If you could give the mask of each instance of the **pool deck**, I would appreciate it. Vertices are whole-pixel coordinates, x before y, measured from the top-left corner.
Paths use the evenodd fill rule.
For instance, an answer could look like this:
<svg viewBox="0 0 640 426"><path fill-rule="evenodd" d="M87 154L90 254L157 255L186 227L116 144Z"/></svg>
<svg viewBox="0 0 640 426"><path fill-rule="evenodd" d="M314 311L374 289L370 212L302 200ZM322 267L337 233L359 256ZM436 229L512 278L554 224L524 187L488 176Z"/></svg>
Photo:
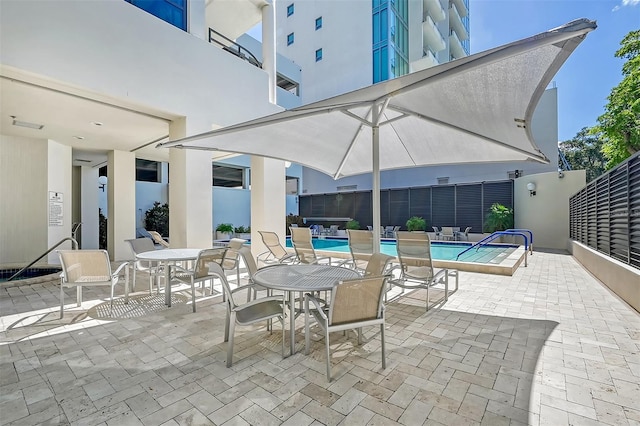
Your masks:
<svg viewBox="0 0 640 426"><path fill-rule="evenodd" d="M226 345L223 341L225 308L220 297L199 295L196 314L191 311L189 290L173 289L174 306L165 308L162 295L139 291L126 306L120 298L115 304L115 317L109 317L107 288L86 289L82 310L69 303L63 319L58 318L58 281L27 285L0 286L0 424L157 425L219 424L234 425L441 425L640 425L640 315L608 290L568 254L534 252L527 267L519 267L512 276L460 272L460 289L440 308L425 312L424 292L418 291L388 304L386 321L387 367L382 369L380 361L380 337L375 328L364 329L366 344L356 347L353 335L332 334L332 383L326 382L323 340L315 333L310 355L304 356L303 319L298 317L297 354L281 358L279 324L270 335L263 324L237 328L234 367L225 367ZM69 288L66 301L72 302L76 293ZM147 282L141 273L139 283Z"/></svg>

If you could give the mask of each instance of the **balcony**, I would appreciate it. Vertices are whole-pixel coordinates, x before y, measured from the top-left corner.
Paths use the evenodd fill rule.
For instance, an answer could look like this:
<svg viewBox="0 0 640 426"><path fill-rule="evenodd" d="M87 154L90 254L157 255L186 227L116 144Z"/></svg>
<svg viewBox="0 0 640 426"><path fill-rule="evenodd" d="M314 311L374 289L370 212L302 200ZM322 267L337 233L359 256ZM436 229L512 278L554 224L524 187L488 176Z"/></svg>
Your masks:
<svg viewBox="0 0 640 426"><path fill-rule="evenodd" d="M456 6L458 12L461 17L466 17L468 14L468 10L467 5L466 5L464 0L451 0L452 4Z"/></svg>
<svg viewBox="0 0 640 426"><path fill-rule="evenodd" d="M454 59L458 59L466 56L466 53L459 38L454 30L450 30L449 45L450 54Z"/></svg>
<svg viewBox="0 0 640 426"><path fill-rule="evenodd" d="M435 22L438 22L446 18L446 14L445 10L442 6L440 0L423 0L423 9L424 13L423 20L426 19L426 14L430 15Z"/></svg>
<svg viewBox="0 0 640 426"><path fill-rule="evenodd" d="M423 57L420 59L411 63L410 66L410 72L414 72L418 71L438 65L440 64L436 57L434 53L428 49L423 50Z"/></svg>
<svg viewBox="0 0 640 426"><path fill-rule="evenodd" d="M446 45L444 38L431 17L427 15L423 23L423 45L424 49L430 48L434 52L438 52L444 49Z"/></svg>
<svg viewBox="0 0 640 426"><path fill-rule="evenodd" d="M458 10L456 6L452 2L450 9L449 19L450 27L455 30L460 40L468 40L469 36L467 29L466 29Z"/></svg>

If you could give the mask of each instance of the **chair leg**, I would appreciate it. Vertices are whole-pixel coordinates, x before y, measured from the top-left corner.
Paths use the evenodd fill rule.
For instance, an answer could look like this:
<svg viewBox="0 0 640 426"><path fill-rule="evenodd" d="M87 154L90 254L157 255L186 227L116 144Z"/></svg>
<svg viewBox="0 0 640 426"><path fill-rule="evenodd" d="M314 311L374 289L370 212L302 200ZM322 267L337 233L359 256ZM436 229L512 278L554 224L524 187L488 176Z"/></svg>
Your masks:
<svg viewBox="0 0 640 426"><path fill-rule="evenodd" d="M82 301L82 286L79 285L75 288L77 288L77 307L81 307Z"/></svg>
<svg viewBox="0 0 640 426"><path fill-rule="evenodd" d="M305 297L305 355L309 355L310 338L310 334L309 313L309 302Z"/></svg>
<svg viewBox="0 0 640 426"><path fill-rule="evenodd" d="M64 298L64 288L61 282L60 287L60 319L64 318L63 317Z"/></svg>
<svg viewBox="0 0 640 426"><path fill-rule="evenodd" d="M380 325L381 337L381 341L382 361L382 366L384 370L386 367L385 346L385 327L384 323Z"/></svg>
<svg viewBox="0 0 640 426"><path fill-rule="evenodd" d="M114 292L115 286L112 282L111 286L111 290L110 307L110 315L112 318L113 314L113 306Z"/></svg>
<svg viewBox="0 0 640 426"><path fill-rule="evenodd" d="M358 345L362 345L362 327L361 327L357 329L357 337Z"/></svg>
<svg viewBox="0 0 640 426"><path fill-rule="evenodd" d="M235 317L235 313L232 313L232 318L230 318L229 335L229 339L227 353L227 368L231 367L232 365L233 352L234 338L236 318Z"/></svg>
<svg viewBox="0 0 640 426"><path fill-rule="evenodd" d="M330 383L331 379L331 363L330 352L329 333L328 328L325 328L325 337L326 355L327 379Z"/></svg>
<svg viewBox="0 0 640 426"><path fill-rule="evenodd" d="M229 338L230 318L231 313L230 312L229 306L227 304L227 312L225 320L225 327L224 342L228 342Z"/></svg>
<svg viewBox="0 0 640 426"><path fill-rule="evenodd" d="M194 314L196 311L196 305L195 290L195 286L193 277L192 276L191 283L192 301L192 310Z"/></svg>

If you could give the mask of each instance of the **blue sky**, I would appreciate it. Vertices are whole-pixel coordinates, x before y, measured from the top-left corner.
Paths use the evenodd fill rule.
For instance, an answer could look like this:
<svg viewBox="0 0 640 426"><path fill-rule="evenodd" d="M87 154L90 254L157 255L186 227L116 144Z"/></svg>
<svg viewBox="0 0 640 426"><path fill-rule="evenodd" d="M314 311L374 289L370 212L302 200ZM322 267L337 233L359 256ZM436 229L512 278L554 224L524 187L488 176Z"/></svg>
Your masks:
<svg viewBox="0 0 640 426"><path fill-rule="evenodd" d="M586 18L597 21L598 28L590 33L569 58L553 79L558 89L558 137L560 141L572 138L583 128L595 125L598 116L602 114L610 92L622 79L621 71L624 60L614 57L615 51L619 49L621 40L630 31L640 29L640 0L470 0L470 15L471 53L475 53L543 32L578 18Z"/></svg>

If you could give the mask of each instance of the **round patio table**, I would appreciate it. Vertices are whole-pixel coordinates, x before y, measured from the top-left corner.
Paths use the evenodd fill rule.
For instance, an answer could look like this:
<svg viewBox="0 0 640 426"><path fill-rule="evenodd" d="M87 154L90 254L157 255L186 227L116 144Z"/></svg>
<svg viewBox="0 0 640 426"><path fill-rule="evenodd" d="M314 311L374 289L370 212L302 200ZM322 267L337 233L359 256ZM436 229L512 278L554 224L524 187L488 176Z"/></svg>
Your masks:
<svg viewBox="0 0 640 426"><path fill-rule="evenodd" d="M149 251L136 254L136 258L139 260L151 261L164 263L165 277L165 303L169 308L171 305L171 289L169 271L169 263L174 262L191 261L195 260L202 249L194 249L190 248L174 249L168 248L166 249Z"/></svg>
<svg viewBox="0 0 640 426"><path fill-rule="evenodd" d="M295 353L295 301L293 297L293 292L305 292L328 291L332 290L334 284L339 281L358 278L361 276L354 270L348 269L342 267L325 265L275 265L262 268L253 275L253 283L269 289L283 291L283 298L288 297L289 302L290 336L290 354ZM283 303L283 315L286 311L286 303Z"/></svg>

